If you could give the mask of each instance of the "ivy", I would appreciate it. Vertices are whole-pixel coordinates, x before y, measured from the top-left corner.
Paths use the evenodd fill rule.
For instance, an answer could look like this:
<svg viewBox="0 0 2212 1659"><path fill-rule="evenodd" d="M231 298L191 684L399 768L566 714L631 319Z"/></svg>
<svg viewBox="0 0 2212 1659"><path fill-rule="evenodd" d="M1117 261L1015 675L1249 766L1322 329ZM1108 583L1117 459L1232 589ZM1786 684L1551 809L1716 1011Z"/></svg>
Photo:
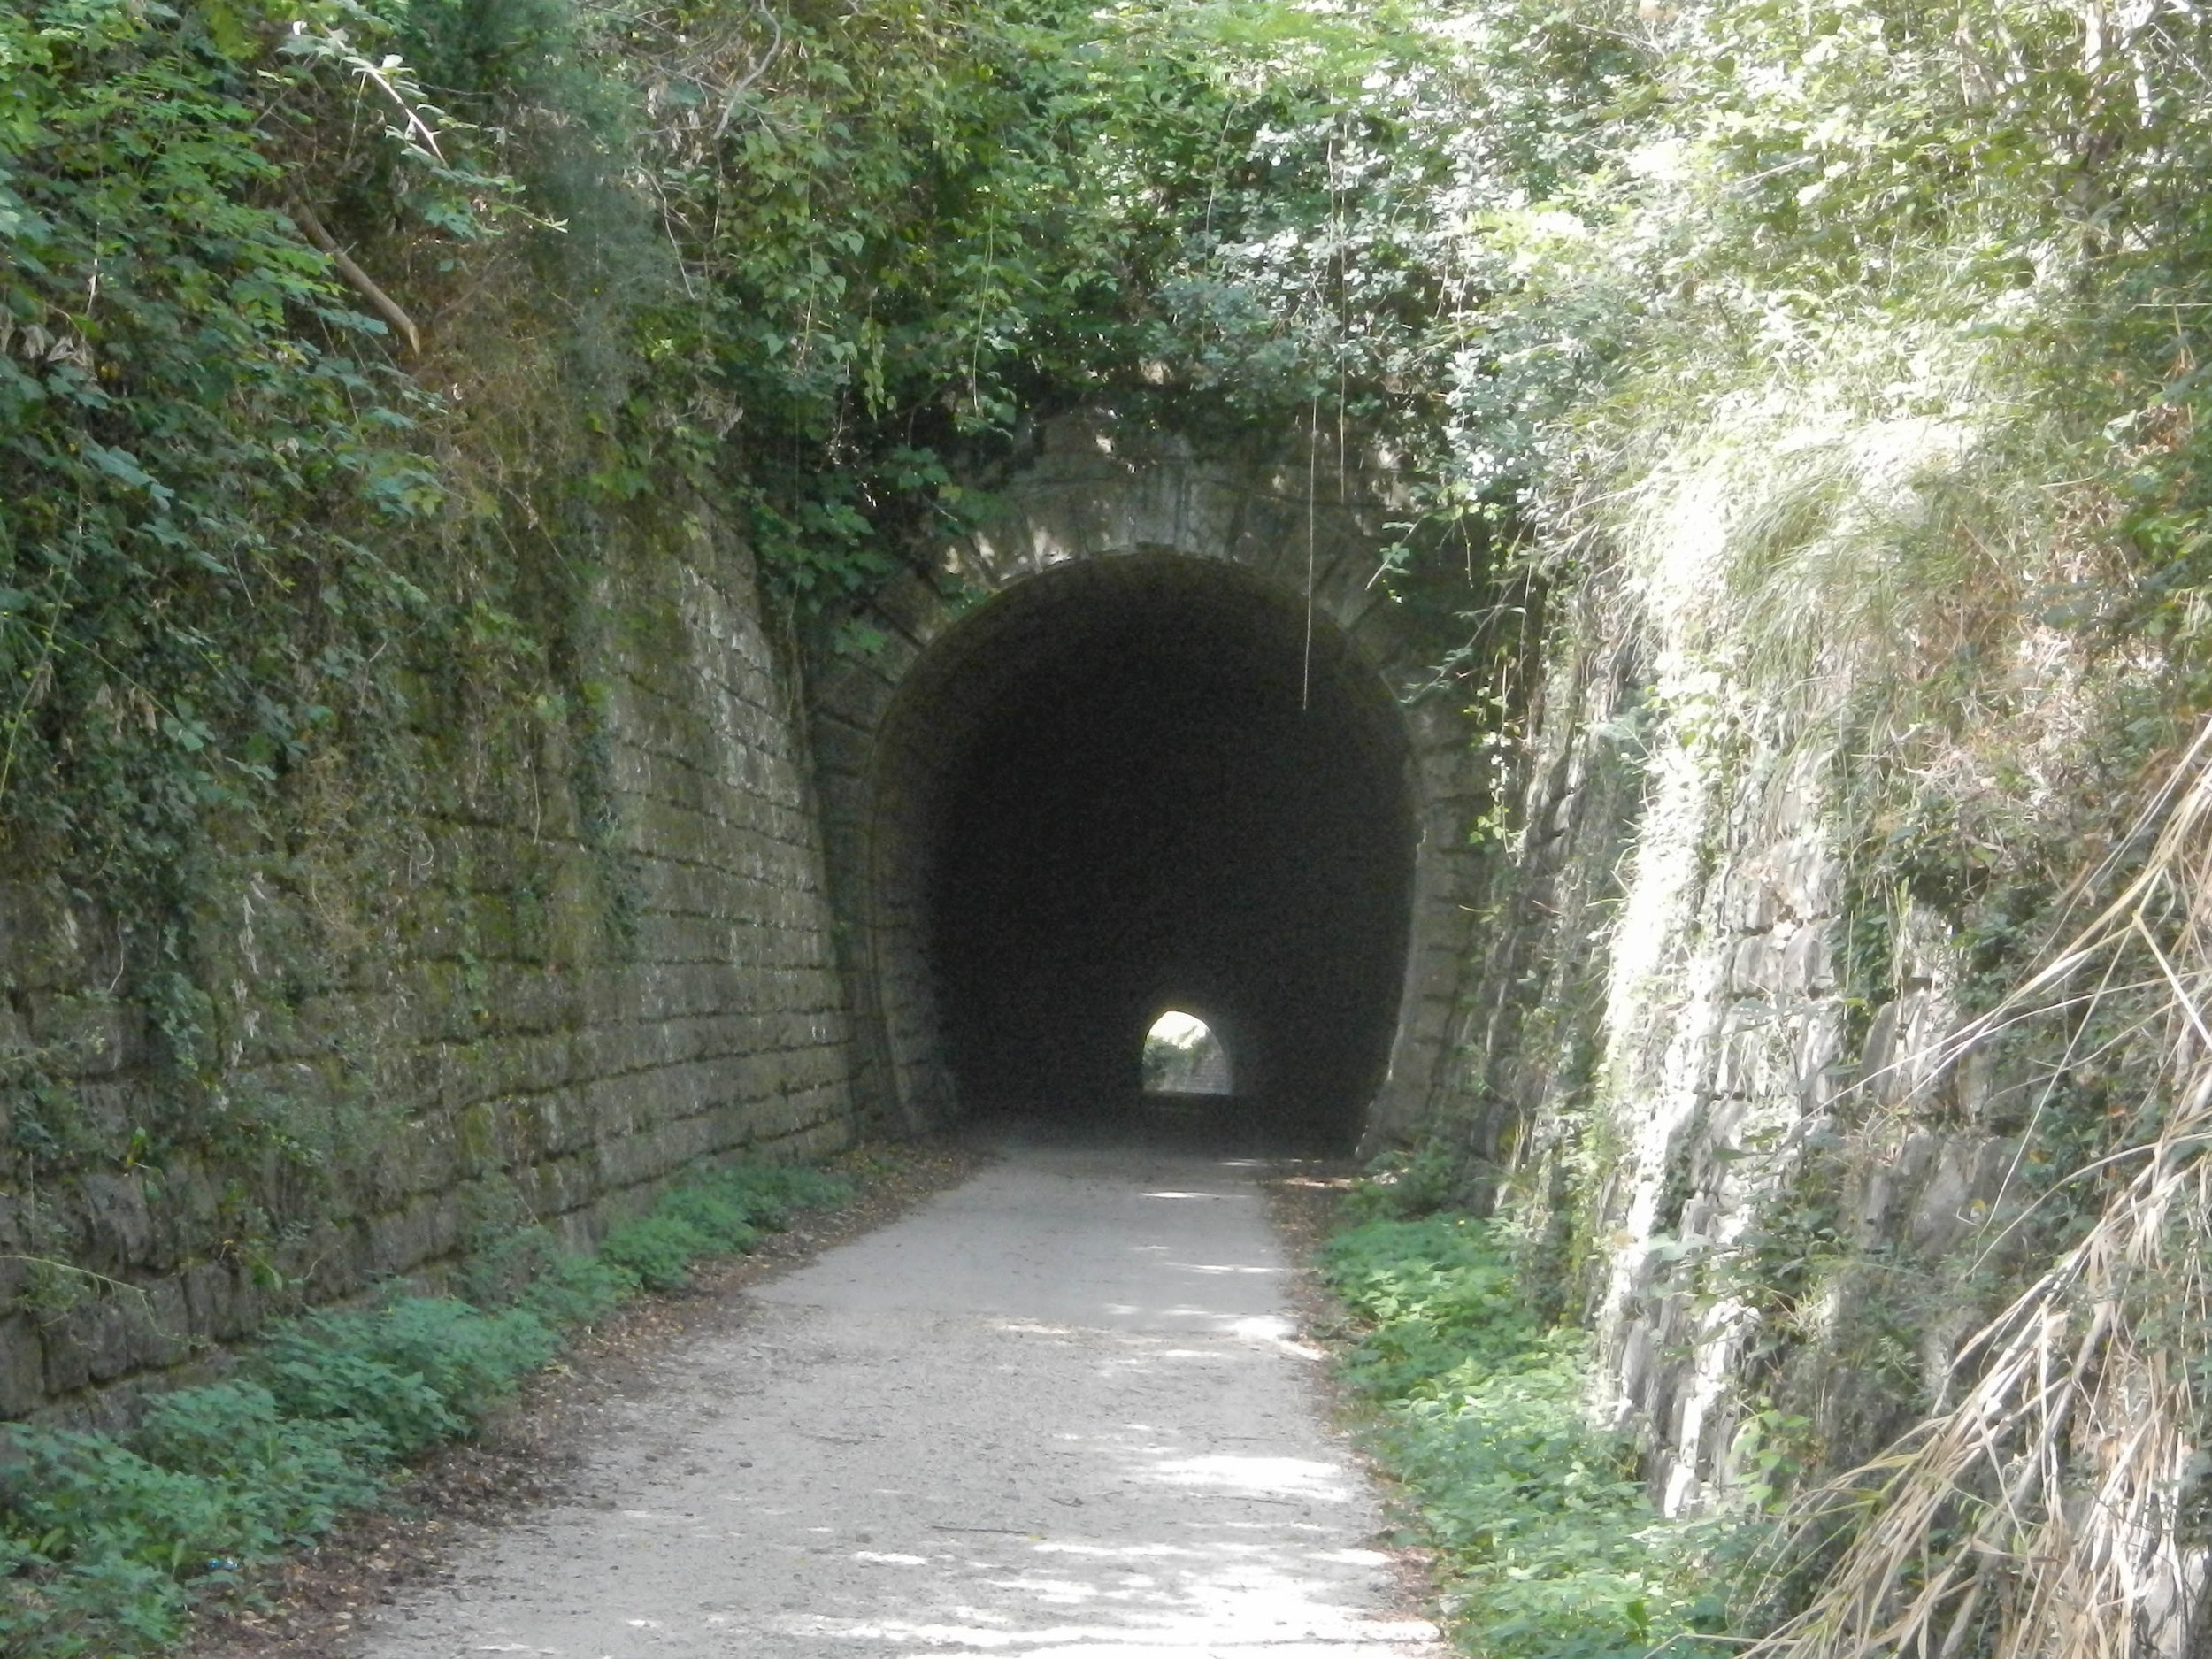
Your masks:
<svg viewBox="0 0 2212 1659"><path fill-rule="evenodd" d="M179 9L111 0L49 0L0 20L0 793L18 823L79 850L103 897L186 865L210 813L253 812L308 755L368 742L395 716L392 641L472 641L487 594L538 585L506 555L479 479L518 476L531 524L694 487L736 505L774 595L802 613L835 612L969 520L1041 415L1094 401L1199 434L1276 443L1292 422L1398 446L1444 516L1496 517L1527 477L1536 419L1600 353L1557 351L1487 303L1516 283L1513 258L1468 241L1468 219L1546 190L1594 165L1594 119L1632 62L1579 24L1507 8L1455 33L1410 7L1331 18L1249 0L1097 9L1061 0L767 10L706 0L644 13L564 0L460 4L248 0ZM472 439L399 348L400 304L325 242L408 278L403 297L427 319L503 284L511 326L532 308L559 311L557 386L466 388L504 434Z"/></svg>
<svg viewBox="0 0 2212 1659"><path fill-rule="evenodd" d="M312 65L252 67L234 56L240 13L89 3L35 6L0 20L0 789L18 823L73 845L86 877L185 863L207 813L241 806L322 741L339 708L357 702L360 666L378 629L402 624L421 598L378 541L437 505L435 475L409 448L416 396L361 348L380 326L348 305L281 206L282 174L256 131L273 73L293 94L313 88Z"/></svg>

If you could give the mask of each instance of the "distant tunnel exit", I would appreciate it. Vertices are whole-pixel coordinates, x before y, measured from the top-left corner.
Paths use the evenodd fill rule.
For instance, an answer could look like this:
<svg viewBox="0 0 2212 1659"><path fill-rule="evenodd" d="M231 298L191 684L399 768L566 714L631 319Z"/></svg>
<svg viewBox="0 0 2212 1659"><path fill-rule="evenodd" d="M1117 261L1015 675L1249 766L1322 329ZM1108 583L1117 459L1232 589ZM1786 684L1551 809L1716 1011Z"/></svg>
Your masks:
<svg viewBox="0 0 2212 1659"><path fill-rule="evenodd" d="M1141 1056L1142 1087L1147 1094L1194 1096L1232 1096L1234 1091L1233 1076L1228 1053L1218 1037L1202 1019L1184 1010L1171 1009L1161 1014L1146 1030Z"/></svg>
<svg viewBox="0 0 2212 1659"><path fill-rule="evenodd" d="M1231 565L1170 555L1133 555L1061 569L1014 585L951 629L910 672L885 729L876 856L886 983L901 1006L885 1010L894 1034L941 1048L963 1109L1091 1116L1134 1101L1144 1090L1142 1033L1164 1008L1199 1009L1233 1066L1235 1094L1258 1116L1348 1145L1387 1064L1403 981L1415 837L1404 733L1397 705L1325 618L1317 622L1309 660L1304 609Z"/></svg>

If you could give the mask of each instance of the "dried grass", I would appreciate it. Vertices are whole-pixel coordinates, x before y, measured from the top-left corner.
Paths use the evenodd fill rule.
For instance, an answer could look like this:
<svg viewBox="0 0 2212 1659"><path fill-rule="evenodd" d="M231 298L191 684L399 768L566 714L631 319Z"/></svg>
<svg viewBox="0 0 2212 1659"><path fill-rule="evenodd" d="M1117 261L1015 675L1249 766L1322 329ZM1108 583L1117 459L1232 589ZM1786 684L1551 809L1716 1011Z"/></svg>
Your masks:
<svg viewBox="0 0 2212 1659"><path fill-rule="evenodd" d="M2071 1019L2147 963L2162 990L2164 1071L2153 1087L2163 1105L2154 1135L2100 1159L2071 1179L2106 1197L2087 1233L1956 1354L1950 1372L1960 1392L1879 1458L1812 1492L1797 1504L1789 1534L1802 1548L1847 1538L1801 1611L1748 1650L1761 1659L2121 1659L2193 1653L2199 1643L2209 1558L2200 1534L2206 1467L2201 1424L2212 1323L2207 1242L2212 1235L2212 726L2206 726L2173 771L2141 827L2151 846L2140 870L2071 941L1989 1014L1957 1033L1943 1056L1953 1063L2001 1028L2062 1010Z"/></svg>

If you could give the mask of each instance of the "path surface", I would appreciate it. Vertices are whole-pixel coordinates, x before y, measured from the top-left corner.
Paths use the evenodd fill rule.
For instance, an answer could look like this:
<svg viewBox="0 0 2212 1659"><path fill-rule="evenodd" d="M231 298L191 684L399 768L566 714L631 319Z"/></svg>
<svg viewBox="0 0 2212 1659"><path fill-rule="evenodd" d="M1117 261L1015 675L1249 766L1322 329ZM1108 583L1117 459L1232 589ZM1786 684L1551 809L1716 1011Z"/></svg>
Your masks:
<svg viewBox="0 0 2212 1659"><path fill-rule="evenodd" d="M1394 1612L1373 1495L1319 1415L1315 1359L1293 1343L1283 1263L1247 1165L1166 1154L1017 1148L964 1187L779 1280L746 1292L751 1317L676 1356L664 1387L623 1409L581 1477L587 1499L488 1539L459 1562L451 1582L387 1609L368 1635L373 1659L445 1659L498 1653L579 1659L845 1659L845 1655L989 1655L1007 1659L1362 1659L1440 1655L1431 1626Z"/></svg>

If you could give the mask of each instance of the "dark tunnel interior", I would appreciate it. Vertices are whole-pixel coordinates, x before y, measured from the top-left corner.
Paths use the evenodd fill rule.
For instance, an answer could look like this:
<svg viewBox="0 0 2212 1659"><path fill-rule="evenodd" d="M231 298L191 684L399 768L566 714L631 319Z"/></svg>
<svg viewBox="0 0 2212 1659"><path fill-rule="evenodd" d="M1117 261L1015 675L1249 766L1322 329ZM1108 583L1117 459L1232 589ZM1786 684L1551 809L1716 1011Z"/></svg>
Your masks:
<svg viewBox="0 0 2212 1659"><path fill-rule="evenodd" d="M981 649L953 650L910 723L940 744L938 800L924 849L926 951L948 1059L964 1109L1096 1118L1140 1102L1141 1046L1154 1018L1171 1006L1204 1019L1228 1051L1239 1110L1312 1143L1348 1147L1386 1066L1404 972L1414 836L1402 723L1380 678L1356 664L1333 625L1317 623L1308 685L1304 609L1229 565L1161 554L1116 558L1033 577L988 603Z"/></svg>

